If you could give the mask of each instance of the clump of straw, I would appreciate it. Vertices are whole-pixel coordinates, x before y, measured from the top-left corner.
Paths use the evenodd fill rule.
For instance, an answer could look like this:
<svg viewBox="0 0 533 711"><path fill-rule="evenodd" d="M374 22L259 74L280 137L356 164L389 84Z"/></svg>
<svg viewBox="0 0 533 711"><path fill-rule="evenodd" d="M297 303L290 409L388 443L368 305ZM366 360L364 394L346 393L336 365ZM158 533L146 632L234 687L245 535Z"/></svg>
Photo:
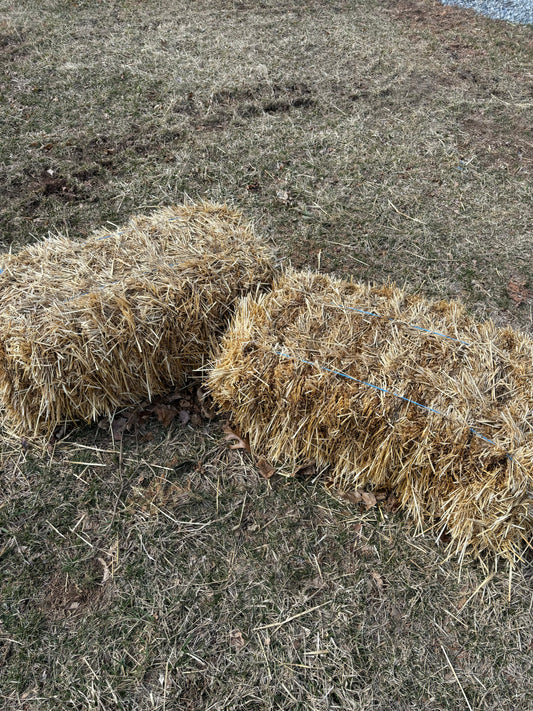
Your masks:
<svg viewBox="0 0 533 711"><path fill-rule="evenodd" d="M533 519L533 342L522 334L471 319L457 302L429 302L391 285L375 286L343 282L327 276L289 270L275 282L272 293L244 298L223 340L221 352L208 378L212 396L223 410L231 412L234 423L249 437L252 450L272 461L288 460L295 465L312 458L321 466L329 465L333 486L343 489L365 485L394 488L403 506L420 527L434 525L439 535L445 532L450 536L449 551L462 557L469 548L477 556L488 549L513 560L530 539Z"/></svg>
<svg viewBox="0 0 533 711"><path fill-rule="evenodd" d="M136 216L125 226L110 233L101 230L80 244L61 237L44 240L14 255L4 255L0 263L0 394L10 428L19 434L38 437L48 436L59 423L72 420L89 420L181 384L185 376L202 365L215 346L230 317L235 299L244 293L270 286L273 274L271 255L239 213L224 206L205 203L161 209L149 216Z"/></svg>

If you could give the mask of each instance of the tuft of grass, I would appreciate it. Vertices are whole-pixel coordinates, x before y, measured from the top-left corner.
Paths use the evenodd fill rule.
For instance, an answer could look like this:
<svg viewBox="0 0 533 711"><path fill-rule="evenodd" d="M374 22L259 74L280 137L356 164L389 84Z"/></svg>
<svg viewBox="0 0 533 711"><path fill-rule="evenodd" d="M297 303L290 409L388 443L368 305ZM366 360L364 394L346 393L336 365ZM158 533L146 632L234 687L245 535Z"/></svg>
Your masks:
<svg viewBox="0 0 533 711"><path fill-rule="evenodd" d="M531 332L531 44L531 28L507 25L429 0L230 2L47 0L0 0L0 83L2 120L0 234L4 250L17 249L52 231L82 240L95 228L190 197L231 202L255 220L257 231L275 242L285 259L363 280L394 281L426 296L460 297L472 312ZM119 442L97 425L76 431L48 460L7 441L0 448L0 698L5 709L390 709L523 709L533 706L530 566L512 571L501 567L492 577L478 564L446 561L430 536L416 536L402 516L379 506L363 511L313 479L261 478L247 455L226 449L219 423L165 427L149 422Z"/></svg>

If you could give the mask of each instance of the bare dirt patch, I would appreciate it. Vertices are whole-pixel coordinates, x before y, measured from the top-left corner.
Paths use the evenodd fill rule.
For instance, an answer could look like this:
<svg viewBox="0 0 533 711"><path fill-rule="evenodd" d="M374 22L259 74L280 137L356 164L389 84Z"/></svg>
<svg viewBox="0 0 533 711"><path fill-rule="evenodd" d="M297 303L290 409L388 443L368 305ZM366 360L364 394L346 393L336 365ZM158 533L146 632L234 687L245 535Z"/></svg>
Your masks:
<svg viewBox="0 0 533 711"><path fill-rule="evenodd" d="M101 581L105 568L94 559L88 566L85 580L78 582L71 581L68 575L57 574L50 581L41 608L46 617L53 621L63 620L67 619L71 622L87 616L101 607L103 596L103 589L96 581L99 577Z"/></svg>

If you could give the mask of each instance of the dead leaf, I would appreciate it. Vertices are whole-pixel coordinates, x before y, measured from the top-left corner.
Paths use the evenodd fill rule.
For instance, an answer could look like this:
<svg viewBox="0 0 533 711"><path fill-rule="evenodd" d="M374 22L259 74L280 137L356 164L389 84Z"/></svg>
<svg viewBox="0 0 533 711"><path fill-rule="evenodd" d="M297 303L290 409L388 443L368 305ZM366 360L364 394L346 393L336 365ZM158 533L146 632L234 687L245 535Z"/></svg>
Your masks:
<svg viewBox="0 0 533 711"><path fill-rule="evenodd" d="M362 492L359 490L354 490L356 491L339 492L339 496L343 499L351 503L360 503L362 500Z"/></svg>
<svg viewBox="0 0 533 711"><path fill-rule="evenodd" d="M513 301L518 305L522 304L530 298L531 294L526 285L528 280L520 276L514 276L509 281L507 287L508 294Z"/></svg>
<svg viewBox="0 0 533 711"><path fill-rule="evenodd" d="M200 408L200 412L203 418L211 420L215 418L216 414L216 411L209 394L200 387L198 387L196 395Z"/></svg>
<svg viewBox="0 0 533 711"><path fill-rule="evenodd" d="M304 477L308 477L316 475L316 466L315 462L311 461L306 461L296 469L293 471L292 476L295 477L299 476Z"/></svg>
<svg viewBox="0 0 533 711"><path fill-rule="evenodd" d="M460 598L457 604L457 610L461 610L462 608L466 603L468 599L466 596Z"/></svg>
<svg viewBox="0 0 533 711"><path fill-rule="evenodd" d="M157 402L163 403L169 405L167 404L172 404L176 402L176 401L180 401L180 407L182 407L181 402L183 398L183 393L182 389L178 389L168 393L166 395L158 397Z"/></svg>
<svg viewBox="0 0 533 711"><path fill-rule="evenodd" d="M193 427L198 427L202 424L202 420L201 416L197 413L193 412L190 418L191 423Z"/></svg>
<svg viewBox="0 0 533 711"><path fill-rule="evenodd" d="M374 506L375 506L377 502L376 497L373 493L364 491L361 492L361 497L367 511Z"/></svg>
<svg viewBox="0 0 533 711"><path fill-rule="evenodd" d="M246 438L241 438L241 436L232 430L228 425L223 426L223 430L226 434L224 439L229 442L234 440L234 444L229 445L229 449L234 450L239 449L243 449L250 452L249 444Z"/></svg>
<svg viewBox="0 0 533 711"><path fill-rule="evenodd" d="M180 424L185 425L188 423L191 418L189 411L185 409L181 409L178 414L178 417Z"/></svg>
<svg viewBox="0 0 533 711"><path fill-rule="evenodd" d="M372 579L379 591L382 591L384 585L383 580L381 576L377 571L373 570L371 572L371 577Z"/></svg>
<svg viewBox="0 0 533 711"><path fill-rule="evenodd" d="M114 440L117 441L121 441L126 430L128 425L128 418L124 417L119 417L114 419L111 426Z"/></svg>
<svg viewBox="0 0 533 711"><path fill-rule="evenodd" d="M391 493L387 498L384 504L384 509L388 512L392 512L396 511L399 507L399 500L395 495Z"/></svg>
<svg viewBox="0 0 533 711"><path fill-rule="evenodd" d="M172 422L178 413L178 409L173 406L162 404L155 404L153 409L158 419L165 427L169 427Z"/></svg>
<svg viewBox="0 0 533 711"><path fill-rule="evenodd" d="M237 629L230 632L230 639L232 646L239 650L245 646L245 642L242 634L240 630Z"/></svg>
<svg viewBox="0 0 533 711"><path fill-rule="evenodd" d="M257 463L257 468L261 475L266 479L270 479L273 475L275 473L275 469L265 458L261 458Z"/></svg>

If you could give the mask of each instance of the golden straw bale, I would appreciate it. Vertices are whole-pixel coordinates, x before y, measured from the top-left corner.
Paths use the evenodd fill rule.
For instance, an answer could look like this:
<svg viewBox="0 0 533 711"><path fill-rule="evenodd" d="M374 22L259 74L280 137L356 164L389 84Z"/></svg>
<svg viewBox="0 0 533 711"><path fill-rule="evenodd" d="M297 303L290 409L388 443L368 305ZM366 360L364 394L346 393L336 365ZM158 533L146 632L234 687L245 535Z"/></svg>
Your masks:
<svg viewBox="0 0 533 711"><path fill-rule="evenodd" d="M82 243L62 238L48 239L0 260L0 393L10 429L26 436L48 436L59 423L72 420L88 421L121 407L158 394L182 383L185 376L204 364L231 315L234 300L244 293L270 285L273 274L271 255L239 213L224 206L205 203L161 209L149 216L133 217L129 224L110 233L101 230Z"/></svg>
<svg viewBox="0 0 533 711"><path fill-rule="evenodd" d="M211 394L221 409L232 413L232 421L249 437L252 450L272 461L287 461L296 466L309 458L329 467L333 485L343 490L364 485L394 488L403 506L421 528L432 524L439 536L445 531L451 538L450 551L463 557L468 548L477 555L488 549L513 560L530 536L533 516L533 342L525 335L472 319L457 302L430 302L391 285L371 286L341 281L327 276L288 270L276 281L271 293L243 298L222 343L221 351L208 378Z"/></svg>

